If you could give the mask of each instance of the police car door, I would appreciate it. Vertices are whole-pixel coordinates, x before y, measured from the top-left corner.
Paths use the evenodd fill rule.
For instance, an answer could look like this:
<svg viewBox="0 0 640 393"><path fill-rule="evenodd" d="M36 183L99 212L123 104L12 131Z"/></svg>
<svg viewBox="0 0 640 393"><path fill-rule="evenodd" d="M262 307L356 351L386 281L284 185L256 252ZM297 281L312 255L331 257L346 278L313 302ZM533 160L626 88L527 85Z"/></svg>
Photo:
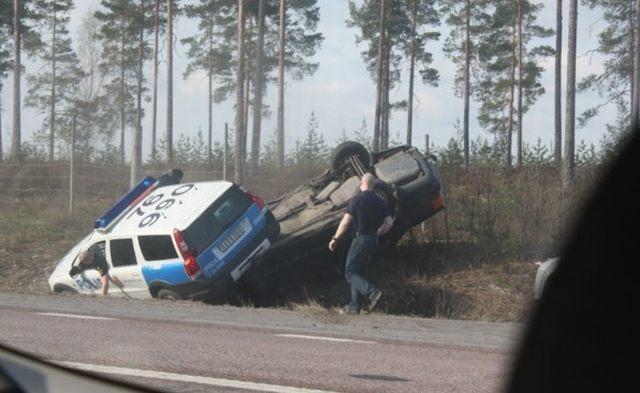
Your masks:
<svg viewBox="0 0 640 393"><path fill-rule="evenodd" d="M101 281L100 274L94 269L88 269L83 271L79 274L73 278L73 286L79 293L86 294L100 294L101 290ZM106 241L100 241L87 246L84 250L88 249L96 243L104 254L105 251Z"/></svg>
<svg viewBox="0 0 640 393"><path fill-rule="evenodd" d="M148 289L141 273L141 266L131 237L110 239L108 247L108 259L112 267L110 273L116 283L110 282L109 295L122 296L137 298L146 298L150 297ZM121 287L117 285L118 281L123 285Z"/></svg>

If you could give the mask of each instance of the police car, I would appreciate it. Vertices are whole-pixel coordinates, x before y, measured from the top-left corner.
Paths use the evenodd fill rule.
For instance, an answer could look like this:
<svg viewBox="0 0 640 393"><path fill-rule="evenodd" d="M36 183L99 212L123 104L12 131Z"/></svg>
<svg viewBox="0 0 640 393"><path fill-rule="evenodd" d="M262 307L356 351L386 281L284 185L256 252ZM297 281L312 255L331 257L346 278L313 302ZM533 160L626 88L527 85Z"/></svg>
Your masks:
<svg viewBox="0 0 640 393"><path fill-rule="evenodd" d="M110 268L109 275L122 285L109 285L109 294L138 298L164 298L168 299L203 298L219 294L240 278L251 266L256 257L268 249L281 230L279 225L260 197L251 194L238 185L224 181L202 182L161 186L154 177L146 177L94 223L94 231L84 238L59 261L48 282L54 292L73 292L85 294L99 294L101 285L99 274L94 270L87 270L72 278L69 272L78 253L97 243L103 250Z"/></svg>

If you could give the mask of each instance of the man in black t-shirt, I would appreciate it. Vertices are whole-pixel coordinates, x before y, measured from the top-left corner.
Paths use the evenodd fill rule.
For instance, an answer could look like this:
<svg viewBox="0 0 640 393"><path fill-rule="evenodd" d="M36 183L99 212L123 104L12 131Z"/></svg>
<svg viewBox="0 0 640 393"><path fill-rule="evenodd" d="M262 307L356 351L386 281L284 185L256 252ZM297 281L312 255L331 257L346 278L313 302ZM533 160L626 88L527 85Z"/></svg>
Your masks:
<svg viewBox="0 0 640 393"><path fill-rule="evenodd" d="M94 269L98 272L101 278L101 292L102 296L106 296L109 288L109 280L113 281L116 285L121 286L122 284L115 277L111 278L109 274L109 266L105 256L105 242L100 242L94 244L86 250L79 253L75 260L69 273L71 277L73 277L83 271Z"/></svg>
<svg viewBox="0 0 640 393"><path fill-rule="evenodd" d="M355 236L348 253L346 262L345 275L351 287L351 302L342 309L341 313L354 314L359 313L361 308L359 295L364 296L368 301L368 311L372 310L381 296L381 291L362 276L362 272L367 266L371 260L378 244L378 238L390 230L393 225L386 203L374 193L375 177L368 173L361 178L360 193L352 198L334 236L329 244L329 248L332 252L337 248L338 242L347 232L353 222L355 226Z"/></svg>

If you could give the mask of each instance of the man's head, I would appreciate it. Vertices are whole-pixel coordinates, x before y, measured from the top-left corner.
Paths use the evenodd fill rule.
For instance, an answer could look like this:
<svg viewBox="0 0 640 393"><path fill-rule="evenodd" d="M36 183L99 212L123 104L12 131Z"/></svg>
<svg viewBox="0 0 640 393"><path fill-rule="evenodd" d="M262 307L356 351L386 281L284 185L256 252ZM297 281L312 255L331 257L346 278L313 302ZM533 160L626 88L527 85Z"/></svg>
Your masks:
<svg viewBox="0 0 640 393"><path fill-rule="evenodd" d="M172 169L171 174L171 176L179 182L183 177L183 172L179 169Z"/></svg>
<svg viewBox="0 0 640 393"><path fill-rule="evenodd" d="M375 181L375 177L370 173L366 173L361 179L360 189L362 192L367 191L373 191L374 189Z"/></svg>

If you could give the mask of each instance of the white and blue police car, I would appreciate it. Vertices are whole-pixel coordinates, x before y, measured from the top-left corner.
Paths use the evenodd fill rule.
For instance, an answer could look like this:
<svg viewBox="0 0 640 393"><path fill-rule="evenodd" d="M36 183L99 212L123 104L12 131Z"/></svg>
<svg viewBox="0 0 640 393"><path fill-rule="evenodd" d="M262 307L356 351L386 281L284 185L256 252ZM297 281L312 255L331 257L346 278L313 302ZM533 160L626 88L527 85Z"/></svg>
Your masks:
<svg viewBox="0 0 640 393"><path fill-rule="evenodd" d="M49 287L55 292L72 292L84 294L100 294L100 278L96 270L87 270L73 277L68 274L78 253L97 243L104 251L110 268L109 274L123 285L109 285L109 294L138 298L164 298L169 299L206 298L220 294L236 281L250 268L256 257L268 249L281 230L279 225L260 197L251 194L238 185L224 181L200 182L161 186L154 177L146 177L94 223L94 231L84 238L59 261L49 279Z"/></svg>

